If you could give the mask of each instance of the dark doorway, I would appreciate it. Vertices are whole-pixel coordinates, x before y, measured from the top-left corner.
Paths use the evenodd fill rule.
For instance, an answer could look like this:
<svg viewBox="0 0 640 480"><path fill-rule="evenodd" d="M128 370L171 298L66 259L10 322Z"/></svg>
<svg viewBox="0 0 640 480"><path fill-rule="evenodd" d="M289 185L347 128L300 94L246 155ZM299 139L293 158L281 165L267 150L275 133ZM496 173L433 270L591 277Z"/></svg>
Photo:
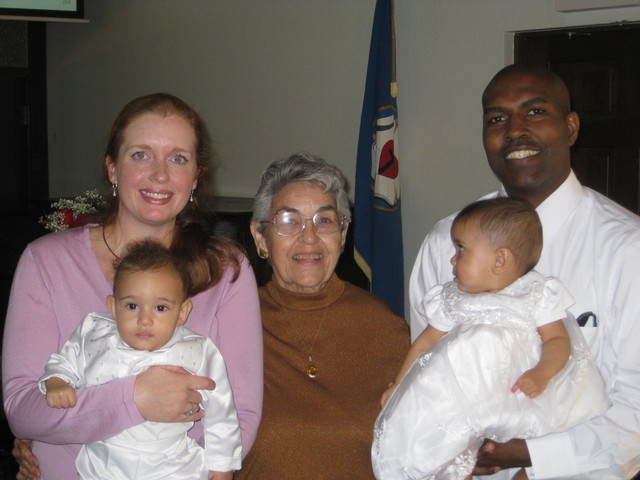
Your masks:
<svg viewBox="0 0 640 480"><path fill-rule="evenodd" d="M0 21L0 159L4 168L0 180L0 214L4 227L0 234L0 316L3 324L11 281L19 256L28 242L44 232L42 226L38 224L38 218L48 197L48 163L46 109L46 51L45 24L41 22L6 21Z"/></svg>
<svg viewBox="0 0 640 480"><path fill-rule="evenodd" d="M41 22L0 21L0 159L4 168L0 180L0 214L4 227L0 234L0 316L3 324L11 281L19 256L28 242L44 232L43 227L37 223L42 211L42 205L48 203L48 166L46 104L46 63L45 24Z"/></svg>
<svg viewBox="0 0 640 480"><path fill-rule="evenodd" d="M5 213L20 213L35 207L34 202L48 196L47 141L46 110L46 65L45 24L41 22L0 21L0 116L0 154L3 162L3 175L0 181L0 212Z"/></svg>
<svg viewBox="0 0 640 480"><path fill-rule="evenodd" d="M45 24L41 22L4 21L0 21L0 159L2 163L2 174L0 178L0 217L3 226L0 233L0 332L3 328L10 288L15 268L21 253L27 243L43 233L45 229L37 223L43 204L48 204L48 171L46 109L46 63ZM0 417L0 479L14 478L17 472L15 463L10 454L13 440L3 413Z"/></svg>
<svg viewBox="0 0 640 480"><path fill-rule="evenodd" d="M604 194L635 213L640 213L640 24L622 24L614 26L571 28L559 30L523 32L515 34L515 63L545 66L562 77L570 90L573 109L579 114L581 122L579 138L572 150L572 167L582 183Z"/></svg>

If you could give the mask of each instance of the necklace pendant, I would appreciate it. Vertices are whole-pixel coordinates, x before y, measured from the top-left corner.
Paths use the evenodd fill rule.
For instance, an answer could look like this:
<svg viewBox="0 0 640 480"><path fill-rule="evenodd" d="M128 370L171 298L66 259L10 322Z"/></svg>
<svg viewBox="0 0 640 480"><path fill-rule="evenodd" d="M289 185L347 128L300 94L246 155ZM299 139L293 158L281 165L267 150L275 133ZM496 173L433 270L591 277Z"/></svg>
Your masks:
<svg viewBox="0 0 640 480"><path fill-rule="evenodd" d="M309 357L309 363L306 370L308 377L313 379L317 376L318 370L313 361L312 357L310 355Z"/></svg>
<svg viewBox="0 0 640 480"><path fill-rule="evenodd" d="M306 370L308 376L313 379L314 378L317 376L318 370L316 366L312 363L309 363Z"/></svg>

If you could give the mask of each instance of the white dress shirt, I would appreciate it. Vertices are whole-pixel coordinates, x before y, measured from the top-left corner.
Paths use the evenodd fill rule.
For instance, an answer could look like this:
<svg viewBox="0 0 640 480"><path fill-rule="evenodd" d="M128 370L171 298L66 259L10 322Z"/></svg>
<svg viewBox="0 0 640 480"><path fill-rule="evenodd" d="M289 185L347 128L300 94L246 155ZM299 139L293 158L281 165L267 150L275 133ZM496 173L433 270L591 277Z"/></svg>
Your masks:
<svg viewBox="0 0 640 480"><path fill-rule="evenodd" d="M572 171L563 184L537 208L543 226L544 246L536 270L545 275L558 277L577 302L569 310L577 319L582 315L586 322L581 330L604 377L613 405L603 415L564 432L527 440L533 467L527 470L531 479L579 479L616 480L630 478L640 470L640 350L637 345L640 334L640 218L603 196L581 185ZM440 221L427 236L419 252L411 275L409 287L411 333L414 340L428 322L418 309L426 292L435 285L445 283L453 278L450 260L454 253L449 231L455 214ZM484 198L506 194L503 189ZM497 474L490 479L510 478Z"/></svg>

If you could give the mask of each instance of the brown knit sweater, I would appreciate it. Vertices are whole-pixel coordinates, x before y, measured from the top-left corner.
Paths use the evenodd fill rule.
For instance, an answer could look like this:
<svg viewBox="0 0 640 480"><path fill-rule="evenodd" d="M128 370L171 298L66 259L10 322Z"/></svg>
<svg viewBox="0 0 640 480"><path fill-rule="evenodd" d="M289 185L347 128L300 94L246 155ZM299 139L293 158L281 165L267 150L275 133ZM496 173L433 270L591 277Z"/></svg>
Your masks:
<svg viewBox="0 0 640 480"><path fill-rule="evenodd" d="M256 441L235 478L257 480L308 480L373 479L370 456L374 420L380 411L379 400L386 387L395 377L409 346L408 328L404 320L394 315L384 303L367 292L340 279L334 274L320 293L297 294L281 288L273 280L260 290L265 352L265 384L263 416ZM315 378L309 378L306 371L311 353L318 372Z"/></svg>

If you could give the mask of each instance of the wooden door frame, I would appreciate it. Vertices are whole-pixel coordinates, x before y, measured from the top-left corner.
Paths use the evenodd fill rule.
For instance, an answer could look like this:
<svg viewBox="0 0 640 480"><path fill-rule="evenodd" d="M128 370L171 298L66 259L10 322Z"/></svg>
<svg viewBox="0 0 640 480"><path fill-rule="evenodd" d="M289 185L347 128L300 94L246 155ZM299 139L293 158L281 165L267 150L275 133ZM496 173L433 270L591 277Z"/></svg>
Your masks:
<svg viewBox="0 0 640 480"><path fill-rule="evenodd" d="M26 79L26 108L24 114L27 132L27 144L24 160L27 164L27 178L25 195L26 203L21 209L22 213L28 213L40 212L43 201L48 201L49 193L47 121L47 81L46 58L46 22L29 22L25 21L26 35L26 65L0 67L0 71L20 76ZM14 20L4 20L9 23Z"/></svg>

